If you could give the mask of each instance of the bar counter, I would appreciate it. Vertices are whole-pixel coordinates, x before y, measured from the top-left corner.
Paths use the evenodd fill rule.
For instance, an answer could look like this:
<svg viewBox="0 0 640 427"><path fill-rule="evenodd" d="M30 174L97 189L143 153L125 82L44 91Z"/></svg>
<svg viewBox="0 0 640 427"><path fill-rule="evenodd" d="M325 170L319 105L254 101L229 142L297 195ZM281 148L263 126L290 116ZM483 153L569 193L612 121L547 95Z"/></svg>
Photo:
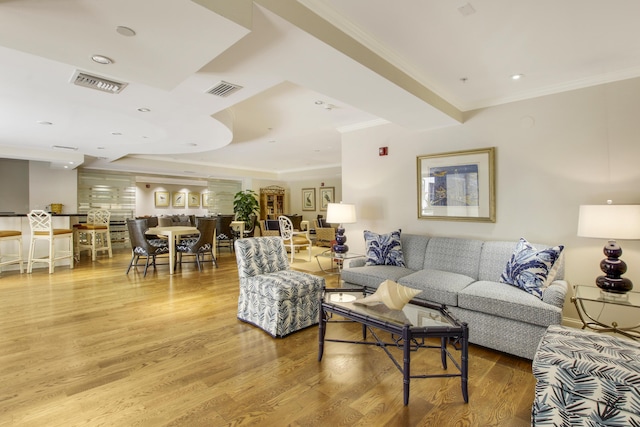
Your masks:
<svg viewBox="0 0 640 427"><path fill-rule="evenodd" d="M6 212L0 212L0 230L20 230L22 233L23 257L24 265L26 268L29 252L31 231L29 221L26 214ZM61 213L63 214L52 214L52 224L53 228L59 228L72 229L74 224L80 223L80 218L86 217L86 213L84 214L75 213L71 214ZM3 246L0 249L3 253L15 253L15 243L11 242L0 242ZM41 243L36 246L34 257L39 257L46 256L48 250L45 244ZM12 265L4 266L2 270L19 270L17 263ZM69 260L62 260L56 263L56 267L60 265L69 265ZM34 270L42 267L46 268L46 265L39 263L34 263ZM63 242L56 242L56 244L63 244ZM1 279L2 273L0 274Z"/></svg>

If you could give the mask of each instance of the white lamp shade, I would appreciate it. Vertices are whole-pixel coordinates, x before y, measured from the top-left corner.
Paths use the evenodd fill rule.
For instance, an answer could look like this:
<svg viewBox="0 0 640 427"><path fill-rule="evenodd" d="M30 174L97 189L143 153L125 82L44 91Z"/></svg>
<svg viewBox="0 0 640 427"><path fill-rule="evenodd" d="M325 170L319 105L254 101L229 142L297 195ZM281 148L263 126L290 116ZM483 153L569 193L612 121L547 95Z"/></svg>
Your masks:
<svg viewBox="0 0 640 427"><path fill-rule="evenodd" d="M578 236L587 237L609 239L640 239L640 205L581 205L579 211Z"/></svg>
<svg viewBox="0 0 640 427"><path fill-rule="evenodd" d="M327 216L326 221L329 223L337 224L341 224L356 223L356 214L355 205L351 204L335 203L329 203L327 207Z"/></svg>

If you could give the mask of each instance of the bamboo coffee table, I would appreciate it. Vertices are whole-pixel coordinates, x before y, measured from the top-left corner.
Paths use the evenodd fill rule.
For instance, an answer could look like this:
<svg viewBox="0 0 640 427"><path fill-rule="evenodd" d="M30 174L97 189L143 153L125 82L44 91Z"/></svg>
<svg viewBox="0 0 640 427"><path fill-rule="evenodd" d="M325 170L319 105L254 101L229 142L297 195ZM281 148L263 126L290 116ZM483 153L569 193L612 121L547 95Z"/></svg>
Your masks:
<svg viewBox="0 0 640 427"><path fill-rule="evenodd" d="M445 377L460 377L463 399L468 403L468 328L466 323L460 322L449 313L445 306L424 303L413 300L401 310L392 310L381 304L366 306L356 304L352 301L371 293L371 290L353 289L325 289L321 298L319 329L319 348L318 361L322 360L325 342L335 342L376 346L382 348L398 369L403 375L404 406L409 402L410 379ZM440 348L442 367L447 370L447 360L451 361L457 369L456 373L435 373L419 375L411 375L411 352L428 348ZM362 324L362 340L356 341L329 339L325 337L328 324L337 322L354 322ZM387 347L397 347L403 350L403 361L402 366ZM440 345L430 345L424 339L440 337ZM384 340L378 335L379 331L391 333L390 340ZM461 353L457 359L449 350L448 343ZM371 334L374 340L367 340L367 331Z"/></svg>

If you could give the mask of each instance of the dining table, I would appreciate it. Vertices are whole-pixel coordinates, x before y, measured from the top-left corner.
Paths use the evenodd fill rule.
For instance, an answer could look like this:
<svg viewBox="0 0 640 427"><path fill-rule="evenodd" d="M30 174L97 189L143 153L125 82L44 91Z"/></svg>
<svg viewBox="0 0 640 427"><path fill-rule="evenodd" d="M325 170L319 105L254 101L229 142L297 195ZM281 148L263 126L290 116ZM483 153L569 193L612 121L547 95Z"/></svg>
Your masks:
<svg viewBox="0 0 640 427"><path fill-rule="evenodd" d="M176 253L176 244L182 236L199 234L199 231L197 227L189 226L161 226L157 227L151 227L145 233L151 235L166 236L169 244L169 273L170 275L174 274Z"/></svg>

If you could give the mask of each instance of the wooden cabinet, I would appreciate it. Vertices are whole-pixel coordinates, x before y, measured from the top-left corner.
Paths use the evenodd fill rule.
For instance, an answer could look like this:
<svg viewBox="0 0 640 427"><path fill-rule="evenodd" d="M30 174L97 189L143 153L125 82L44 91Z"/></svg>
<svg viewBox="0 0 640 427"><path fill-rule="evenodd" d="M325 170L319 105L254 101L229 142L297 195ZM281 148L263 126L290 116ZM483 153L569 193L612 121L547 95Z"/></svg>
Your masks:
<svg viewBox="0 0 640 427"><path fill-rule="evenodd" d="M277 216L284 214L285 195L286 191L284 188L277 186L271 186L260 189L260 219L263 220L270 218L277 218Z"/></svg>

